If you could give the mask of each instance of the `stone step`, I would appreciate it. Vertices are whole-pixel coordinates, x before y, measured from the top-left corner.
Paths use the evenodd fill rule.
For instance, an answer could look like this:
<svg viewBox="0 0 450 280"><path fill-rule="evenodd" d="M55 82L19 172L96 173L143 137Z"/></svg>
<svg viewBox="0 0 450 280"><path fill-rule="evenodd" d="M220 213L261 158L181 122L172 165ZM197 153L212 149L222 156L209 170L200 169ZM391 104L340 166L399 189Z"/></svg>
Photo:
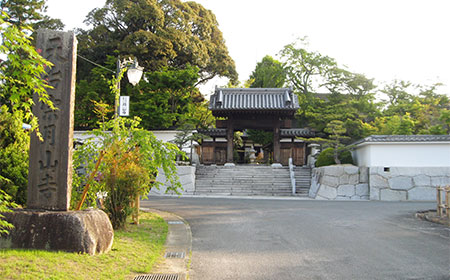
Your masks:
<svg viewBox="0 0 450 280"><path fill-rule="evenodd" d="M278 168L273 168L270 166L238 166L233 167L209 166L201 166L197 167L196 176L196 190L193 194L202 195L229 195L250 196L257 195L280 196L288 196L292 195L292 190L289 169L288 167ZM304 168L296 168L297 172L296 177L297 185L299 189L296 195L306 196L309 191L310 177L310 169Z"/></svg>

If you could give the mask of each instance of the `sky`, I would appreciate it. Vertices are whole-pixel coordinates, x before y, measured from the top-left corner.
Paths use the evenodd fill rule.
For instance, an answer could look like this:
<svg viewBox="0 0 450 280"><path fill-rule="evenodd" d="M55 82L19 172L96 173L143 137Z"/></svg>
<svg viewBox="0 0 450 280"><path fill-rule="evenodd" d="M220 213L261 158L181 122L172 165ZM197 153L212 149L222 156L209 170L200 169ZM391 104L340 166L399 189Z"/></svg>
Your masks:
<svg viewBox="0 0 450 280"><path fill-rule="evenodd" d="M267 54L279 60L278 54L284 46L306 36L309 43L308 49L334 58L339 64L347 67L350 71L363 74L370 78L374 78L377 84L389 83L395 79L405 80L420 84L429 85L438 82L445 84L439 93L450 95L450 15L450 1L444 0L278 0L195 0L215 14L230 54L234 60L241 81L247 80L257 64ZM88 12L94 8L103 6L105 0L47 0L48 14L53 17L60 18L66 25L66 29L84 26L83 21ZM215 85L222 86L226 84L226 80L215 80L202 87L202 92L207 95L213 91Z"/></svg>

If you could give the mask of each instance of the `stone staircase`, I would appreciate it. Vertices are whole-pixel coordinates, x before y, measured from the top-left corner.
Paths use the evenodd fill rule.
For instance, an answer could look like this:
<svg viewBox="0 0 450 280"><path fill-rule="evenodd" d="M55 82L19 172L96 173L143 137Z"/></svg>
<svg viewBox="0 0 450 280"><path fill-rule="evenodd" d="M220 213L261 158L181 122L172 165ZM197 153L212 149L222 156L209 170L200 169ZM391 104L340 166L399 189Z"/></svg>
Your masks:
<svg viewBox="0 0 450 280"><path fill-rule="evenodd" d="M311 185L311 168L309 167L294 167L294 171L296 184L296 195L299 196L304 197L308 197L309 190Z"/></svg>
<svg viewBox="0 0 450 280"><path fill-rule="evenodd" d="M238 165L234 166L197 166L196 173L196 183L194 195L241 196L291 196L292 194L288 167L274 168L270 166L256 165ZM297 194L301 195L310 191L305 189L307 183L306 174L311 174L300 170L303 176L299 176L299 185L302 191Z"/></svg>

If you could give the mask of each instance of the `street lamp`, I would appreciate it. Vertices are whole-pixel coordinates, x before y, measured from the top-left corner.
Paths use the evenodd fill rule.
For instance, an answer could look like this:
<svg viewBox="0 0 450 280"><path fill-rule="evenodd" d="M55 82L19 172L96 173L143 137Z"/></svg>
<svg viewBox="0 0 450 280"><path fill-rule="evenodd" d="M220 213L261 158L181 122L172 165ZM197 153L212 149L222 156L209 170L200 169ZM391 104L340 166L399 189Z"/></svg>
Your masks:
<svg viewBox="0 0 450 280"><path fill-rule="evenodd" d="M115 99L115 118L117 118L119 114L119 110L120 88L120 82L118 79L121 72L124 68L128 68L127 72L127 76L130 83L134 86L139 82L142 76L144 68L139 66L137 61L135 57L134 59L129 58L128 60L124 59L121 63L120 58L118 58L117 63L116 75L117 81L117 89Z"/></svg>

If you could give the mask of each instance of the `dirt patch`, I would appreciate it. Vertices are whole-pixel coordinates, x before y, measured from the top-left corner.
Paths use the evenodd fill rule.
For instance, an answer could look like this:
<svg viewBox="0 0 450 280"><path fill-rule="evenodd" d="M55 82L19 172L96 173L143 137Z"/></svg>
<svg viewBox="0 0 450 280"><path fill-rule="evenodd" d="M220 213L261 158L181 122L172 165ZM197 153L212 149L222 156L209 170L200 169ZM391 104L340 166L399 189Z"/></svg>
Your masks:
<svg viewBox="0 0 450 280"><path fill-rule="evenodd" d="M442 224L448 226L446 227L450 227L450 220L449 218L445 216L441 217L437 215L437 211L435 210L429 210L425 211L421 211L416 213L416 217L425 220L430 221L430 222Z"/></svg>

